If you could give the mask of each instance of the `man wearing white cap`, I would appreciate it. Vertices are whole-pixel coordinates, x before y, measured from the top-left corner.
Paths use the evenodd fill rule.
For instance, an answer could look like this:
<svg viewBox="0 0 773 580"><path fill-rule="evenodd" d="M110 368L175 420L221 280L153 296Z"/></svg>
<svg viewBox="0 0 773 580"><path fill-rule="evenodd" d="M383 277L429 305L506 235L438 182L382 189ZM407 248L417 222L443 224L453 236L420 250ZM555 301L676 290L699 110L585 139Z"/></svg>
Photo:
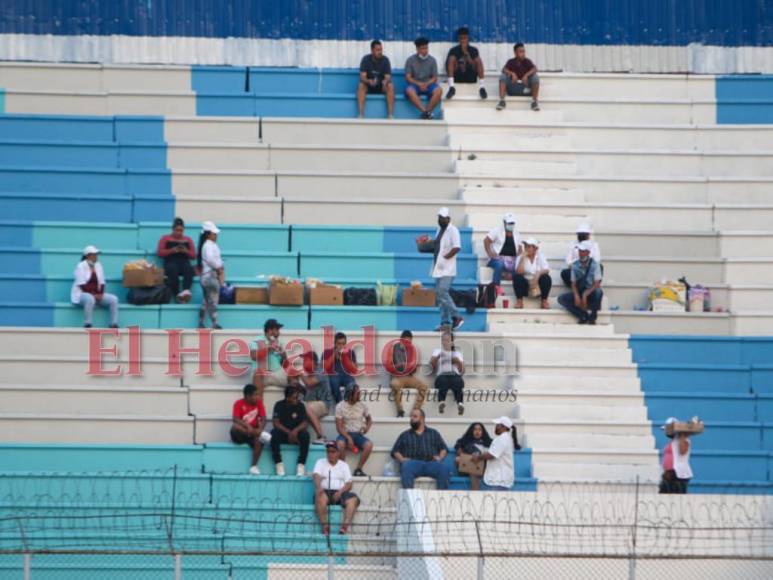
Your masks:
<svg viewBox="0 0 773 580"><path fill-rule="evenodd" d="M431 272L431 276L435 279L437 300L440 309L441 321L439 329L445 326L450 326L454 329L461 327L464 321L460 315L450 295L450 290L457 271L457 255L461 249L461 240L460 233L457 227L451 224L450 213L448 207L442 207L438 212L438 228L435 235L434 252L434 261Z"/></svg>
<svg viewBox="0 0 773 580"><path fill-rule="evenodd" d="M118 298L114 295L105 292L105 279L102 265L97 261L100 250L92 245L84 247L81 260L77 265L74 271L74 281L71 291L71 303L82 306L84 311L84 328L91 328L93 312L95 305L99 305L109 309L110 317L110 328L118 328Z"/></svg>
<svg viewBox="0 0 773 580"><path fill-rule="evenodd" d="M224 282L224 267L219 247L216 242L220 231L212 221L204 221L202 225L202 231L199 238L197 257L197 265L201 272L200 281L203 292L203 301L199 313L199 328L205 328L205 318L208 313L214 330L223 328L218 324L218 309L220 289Z"/></svg>
<svg viewBox="0 0 773 580"><path fill-rule="evenodd" d="M511 213L506 213L503 217L502 225L492 229L484 240L484 248L489 258L488 267L493 269L493 281L497 288L498 295L502 294L500 286L503 272L508 272L512 275L515 267L516 257L522 252L520 237L515 228L515 216Z"/></svg>
<svg viewBox="0 0 773 580"><path fill-rule="evenodd" d="M483 478L482 490L507 491L511 489L515 481L513 454L518 445L516 431L510 418L503 416L493 420L496 436L493 440L491 445L486 452L473 456L473 460L477 463L483 460L487 462Z"/></svg>
<svg viewBox="0 0 773 580"><path fill-rule="evenodd" d="M577 318L579 324L595 324L602 300L603 294L601 287L602 276L599 264L590 257L592 247L590 241L586 240L579 243L578 247L579 259L572 264L570 276L571 286L571 291L560 295L557 300L561 305Z"/></svg>
<svg viewBox="0 0 773 580"><path fill-rule="evenodd" d="M592 229L588 223L581 223L576 230L577 240L570 243L567 253L565 262L567 267L561 271L561 278L567 287L571 287L571 281L570 277L572 264L579 259L579 254L578 247L581 242L585 241L589 241L591 245L591 250L590 257L594 260L601 266L601 272L603 277L603 266L601 262L601 253L598 245L595 241L591 239L592 233Z"/></svg>

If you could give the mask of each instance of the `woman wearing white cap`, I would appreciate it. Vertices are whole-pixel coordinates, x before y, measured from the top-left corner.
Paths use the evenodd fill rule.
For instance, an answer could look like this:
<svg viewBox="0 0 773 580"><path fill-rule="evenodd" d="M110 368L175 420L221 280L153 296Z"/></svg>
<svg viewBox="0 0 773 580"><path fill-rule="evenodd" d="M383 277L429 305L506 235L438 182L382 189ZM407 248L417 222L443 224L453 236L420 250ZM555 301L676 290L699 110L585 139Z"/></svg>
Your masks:
<svg viewBox="0 0 773 580"><path fill-rule="evenodd" d="M662 465L663 472L659 491L663 494L686 494L689 481L693 476L689 461L691 446L688 433L678 432L667 436L671 440L664 446ZM674 417L669 417L661 428L665 430L668 425L677 421Z"/></svg>
<svg viewBox="0 0 773 580"><path fill-rule="evenodd" d="M493 421L496 435L487 451L478 455L473 456L473 460L477 463L481 461L487 462L483 478L482 490L488 490L506 491L511 489L515 481L513 454L515 450L521 448L518 444L516 431L510 418L503 416Z"/></svg>
<svg viewBox="0 0 773 580"><path fill-rule="evenodd" d="M539 292L541 299L541 309L550 309L548 298L552 285L549 266L548 262L539 251L539 242L531 237L524 241L524 252L517 257L513 281L513 285L516 298L516 308L523 308L523 298L529 294Z"/></svg>
<svg viewBox="0 0 773 580"><path fill-rule="evenodd" d="M503 271L513 273L516 258L521 251L520 237L515 228L515 217L511 212L503 215L503 223L489 232L484 240L484 248L489 259L487 266L493 269L493 281L498 290L498 294L502 294L500 288Z"/></svg>
<svg viewBox="0 0 773 580"><path fill-rule="evenodd" d="M205 318L208 313L214 329L222 328L218 323L218 308L220 289L224 282L224 267L219 247L216 242L220 230L212 221L205 221L202 225L202 231L199 238L197 257L197 265L201 272L200 281L203 292L203 301L199 313L199 328L205 328Z"/></svg>
<svg viewBox="0 0 773 580"><path fill-rule="evenodd" d="M71 303L83 306L84 312L84 328L91 328L93 311L96 304L108 308L110 313L110 328L118 328L118 298L114 295L105 292L105 279L102 265L97 261L100 250L93 245L89 245L84 248L81 260L77 265L74 271L74 281L71 291Z"/></svg>
<svg viewBox="0 0 773 580"><path fill-rule="evenodd" d="M571 267L579 258L579 244L586 240L591 246L590 257L598 263L601 267L602 275L603 273L603 266L601 266L601 254L600 249L597 243L591 239L592 233L592 229L588 223L581 223L576 230L577 240L570 243L565 260L566 268L561 271L561 277L564 283L567 287L571 287Z"/></svg>

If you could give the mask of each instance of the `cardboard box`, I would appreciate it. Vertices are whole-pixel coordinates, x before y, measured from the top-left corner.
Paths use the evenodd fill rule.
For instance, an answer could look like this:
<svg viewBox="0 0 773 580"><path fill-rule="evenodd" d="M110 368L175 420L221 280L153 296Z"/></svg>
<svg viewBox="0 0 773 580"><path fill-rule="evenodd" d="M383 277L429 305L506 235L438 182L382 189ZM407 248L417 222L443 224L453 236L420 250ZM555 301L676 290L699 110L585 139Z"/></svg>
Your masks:
<svg viewBox="0 0 773 580"><path fill-rule="evenodd" d="M273 305L290 306L300 306L304 304L304 286L300 284L278 284L272 282L269 288L269 304Z"/></svg>
<svg viewBox="0 0 773 580"><path fill-rule="evenodd" d="M123 286L127 288L144 287L150 287L164 284L164 271L154 266L151 268L124 268L123 273Z"/></svg>
<svg viewBox="0 0 773 580"><path fill-rule="evenodd" d="M421 288L416 289L412 288L407 288L403 290L402 297L402 306L434 307L436 304L436 296L435 291L431 289Z"/></svg>
<svg viewBox="0 0 773 580"><path fill-rule="evenodd" d="M235 304L268 304L269 300L268 287L237 287L235 290Z"/></svg>
<svg viewBox="0 0 773 580"><path fill-rule="evenodd" d="M700 434L704 432L704 425L701 421L696 423L690 422L674 422L666 425L665 434L670 436L679 433L687 433L695 435Z"/></svg>
<svg viewBox="0 0 773 580"><path fill-rule="evenodd" d="M328 305L341 306L344 304L343 297L343 289L336 286L322 285L318 285L315 287L309 288L309 299L308 303L311 305Z"/></svg>

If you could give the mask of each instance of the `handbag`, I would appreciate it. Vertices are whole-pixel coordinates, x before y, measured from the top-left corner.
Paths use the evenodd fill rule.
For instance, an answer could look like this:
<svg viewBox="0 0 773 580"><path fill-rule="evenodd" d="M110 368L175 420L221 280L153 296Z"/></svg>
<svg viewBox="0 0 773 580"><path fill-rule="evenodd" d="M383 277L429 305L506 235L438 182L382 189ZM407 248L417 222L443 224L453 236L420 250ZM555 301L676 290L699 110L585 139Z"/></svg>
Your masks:
<svg viewBox="0 0 773 580"><path fill-rule="evenodd" d="M461 452L457 454L458 460L458 464L457 471L461 474L463 474L482 477L485 471L485 461L474 463L472 454L464 453Z"/></svg>

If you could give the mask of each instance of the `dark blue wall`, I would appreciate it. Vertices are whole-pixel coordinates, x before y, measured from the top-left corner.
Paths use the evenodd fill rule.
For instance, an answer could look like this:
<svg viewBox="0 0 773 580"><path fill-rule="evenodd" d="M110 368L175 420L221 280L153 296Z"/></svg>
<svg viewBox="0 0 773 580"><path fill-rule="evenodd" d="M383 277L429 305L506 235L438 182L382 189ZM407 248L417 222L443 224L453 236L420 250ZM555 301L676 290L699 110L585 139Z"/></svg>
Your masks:
<svg viewBox="0 0 773 580"><path fill-rule="evenodd" d="M765 0L57 0L3 0L0 9L0 33L75 35L107 35L276 38L362 40L378 37L389 40L411 40L420 32L435 40L451 40L455 29L463 23L470 26L477 41L512 42L517 40L554 44L579 44L686 45L690 43L731 46L773 46L773 2Z"/></svg>

